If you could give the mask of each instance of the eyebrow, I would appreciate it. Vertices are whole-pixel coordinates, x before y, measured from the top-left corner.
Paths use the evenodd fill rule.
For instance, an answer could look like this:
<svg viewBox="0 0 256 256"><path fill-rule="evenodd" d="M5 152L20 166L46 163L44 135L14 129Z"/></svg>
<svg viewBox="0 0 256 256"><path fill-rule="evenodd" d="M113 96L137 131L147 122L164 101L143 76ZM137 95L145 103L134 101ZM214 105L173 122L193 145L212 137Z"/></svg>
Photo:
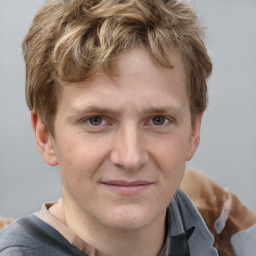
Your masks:
<svg viewBox="0 0 256 256"><path fill-rule="evenodd" d="M88 106L86 107L78 107L71 109L70 113L72 114L70 115L76 114L93 113L104 114L108 113L118 115L122 113L119 111L117 111L111 108L105 107Z"/></svg>
<svg viewBox="0 0 256 256"><path fill-rule="evenodd" d="M183 108L180 106L168 106L164 107L151 107L143 110L143 113L148 114L153 113L158 114L171 113L169 112L181 113Z"/></svg>
<svg viewBox="0 0 256 256"><path fill-rule="evenodd" d="M121 116L122 112L121 110L116 110L112 108L106 107L91 106L83 107L79 107L79 106L72 109L71 109L67 117L67 120L72 120L75 116L86 115L90 113L95 113L95 115L106 115ZM180 106L170 106L156 107L152 106L148 108L143 108L141 112L143 115L152 114L161 114L176 113L181 114L184 107Z"/></svg>

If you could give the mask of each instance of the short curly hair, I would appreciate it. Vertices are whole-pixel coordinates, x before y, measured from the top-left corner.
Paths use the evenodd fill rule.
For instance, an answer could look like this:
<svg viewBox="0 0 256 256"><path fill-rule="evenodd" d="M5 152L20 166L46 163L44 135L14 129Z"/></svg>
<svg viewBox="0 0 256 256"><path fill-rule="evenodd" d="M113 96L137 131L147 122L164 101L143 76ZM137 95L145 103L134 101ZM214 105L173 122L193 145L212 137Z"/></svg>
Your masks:
<svg viewBox="0 0 256 256"><path fill-rule="evenodd" d="M126 51L139 46L146 48L159 64L165 67L170 67L167 56L169 50L176 49L181 53L183 59L188 82L188 93L193 126L197 116L207 108L207 88L206 81L212 70L212 64L203 41L204 30L195 12L186 1L180 0L49 0L39 11L35 17L32 25L23 43L23 51L26 64L26 99L29 108L38 114L50 132L54 134L53 122L57 110L58 98L62 82L79 82L91 79L102 67L107 73L111 68L111 59L117 57Z"/></svg>

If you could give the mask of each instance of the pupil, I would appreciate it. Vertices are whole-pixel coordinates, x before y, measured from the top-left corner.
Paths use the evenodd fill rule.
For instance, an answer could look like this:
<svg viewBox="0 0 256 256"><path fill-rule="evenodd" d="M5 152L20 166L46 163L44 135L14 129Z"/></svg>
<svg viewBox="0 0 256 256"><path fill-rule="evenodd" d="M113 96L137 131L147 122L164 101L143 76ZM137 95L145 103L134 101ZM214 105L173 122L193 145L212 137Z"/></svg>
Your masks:
<svg viewBox="0 0 256 256"><path fill-rule="evenodd" d="M89 119L91 125L100 125L102 121L102 118L100 117L93 117Z"/></svg>
<svg viewBox="0 0 256 256"><path fill-rule="evenodd" d="M163 117L157 117L153 118L153 123L156 125L160 125L164 124L165 118Z"/></svg>

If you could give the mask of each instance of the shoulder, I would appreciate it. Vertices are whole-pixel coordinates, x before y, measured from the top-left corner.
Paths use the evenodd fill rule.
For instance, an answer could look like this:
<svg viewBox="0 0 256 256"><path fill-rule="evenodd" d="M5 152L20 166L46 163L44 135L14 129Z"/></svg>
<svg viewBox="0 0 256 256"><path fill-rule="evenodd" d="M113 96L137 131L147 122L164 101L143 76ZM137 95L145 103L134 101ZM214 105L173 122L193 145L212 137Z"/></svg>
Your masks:
<svg viewBox="0 0 256 256"><path fill-rule="evenodd" d="M14 246L12 247L6 247L2 249L4 250L0 250L0 255L3 256L23 256L36 255L40 256L39 255L37 251L33 251L30 249L24 246Z"/></svg>
<svg viewBox="0 0 256 256"><path fill-rule="evenodd" d="M81 253L78 249L74 247L56 230L52 227L34 215L30 215L19 219L0 232L0 255L3 256L16 255L14 256L33 255L41 256L48 255L64 255L86 255Z"/></svg>
<svg viewBox="0 0 256 256"><path fill-rule="evenodd" d="M44 224L40 219L33 215L30 215L17 220L13 223L4 229L0 233L0 242L1 240L0 249L0 255L14 255L27 255L28 248L32 252L40 247L41 241L44 237L43 233L47 233L45 229Z"/></svg>
<svg viewBox="0 0 256 256"><path fill-rule="evenodd" d="M26 232L26 227L23 223L25 219L28 222L33 219L32 215L18 220L4 229L0 232L0 255L26 255L27 247L29 247L29 243L33 244L33 240L30 239L28 232Z"/></svg>
<svg viewBox="0 0 256 256"><path fill-rule="evenodd" d="M221 186L207 176L204 172L192 170L186 170L184 178L182 182L181 187L189 196L202 216L212 234L214 235L214 244L221 255L227 255L227 252L233 252L233 254L242 255L251 255L249 251L254 252L256 248L256 215L252 212L241 202L236 194L229 190Z"/></svg>

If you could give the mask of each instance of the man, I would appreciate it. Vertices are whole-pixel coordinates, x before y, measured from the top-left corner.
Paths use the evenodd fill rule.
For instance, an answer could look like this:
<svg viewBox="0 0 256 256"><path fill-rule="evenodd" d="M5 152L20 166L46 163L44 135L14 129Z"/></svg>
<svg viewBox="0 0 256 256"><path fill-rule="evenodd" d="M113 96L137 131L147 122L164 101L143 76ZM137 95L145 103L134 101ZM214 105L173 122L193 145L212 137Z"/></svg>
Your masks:
<svg viewBox="0 0 256 256"><path fill-rule="evenodd" d="M195 13L185 1L167 0L129 0L50 0L37 14L23 45L27 76L26 95L28 105L31 111L32 126L39 151L47 164L59 166L62 179L62 199L54 203L44 205L39 213L20 219L0 233L0 255L132 255L136 256L175 255L219 255L213 245L213 237L190 199L179 189L184 173L186 162L192 158L199 144L201 119L207 104L207 94L206 81L211 72L212 65L202 40L203 32Z"/></svg>

